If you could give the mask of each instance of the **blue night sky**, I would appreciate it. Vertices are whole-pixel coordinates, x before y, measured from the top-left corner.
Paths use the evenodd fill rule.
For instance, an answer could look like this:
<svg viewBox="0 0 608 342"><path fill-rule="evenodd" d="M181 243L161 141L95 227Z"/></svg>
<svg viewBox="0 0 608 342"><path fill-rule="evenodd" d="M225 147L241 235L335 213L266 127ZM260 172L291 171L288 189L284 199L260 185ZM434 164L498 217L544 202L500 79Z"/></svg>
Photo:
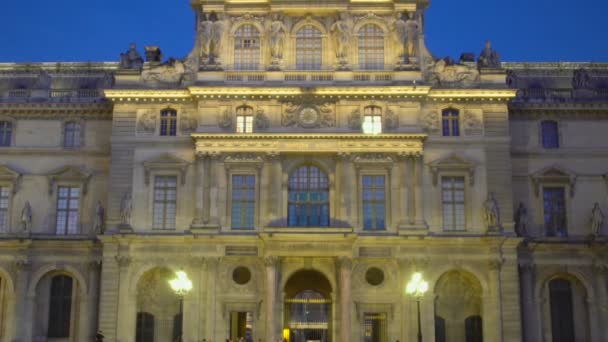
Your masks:
<svg viewBox="0 0 608 342"><path fill-rule="evenodd" d="M188 0L112 0L90 1L77 0L41 1L4 0L0 13L0 62L83 61L117 61L120 53L128 48L129 42L136 42L141 51L144 45L160 45L165 56L181 57L186 55L193 46L194 21ZM426 16L426 32L427 44L432 53L439 57L450 56L457 58L464 51L479 53L485 40L490 39L505 61L599 61L608 62L608 23L605 18L608 8L607 0L432 0Z"/></svg>

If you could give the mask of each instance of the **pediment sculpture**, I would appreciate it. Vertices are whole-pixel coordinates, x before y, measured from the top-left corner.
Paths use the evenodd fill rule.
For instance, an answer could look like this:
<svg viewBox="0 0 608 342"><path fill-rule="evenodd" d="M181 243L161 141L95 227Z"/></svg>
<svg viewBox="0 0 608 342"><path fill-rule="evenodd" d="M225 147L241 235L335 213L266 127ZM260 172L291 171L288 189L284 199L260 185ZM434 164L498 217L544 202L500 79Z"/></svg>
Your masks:
<svg viewBox="0 0 608 342"><path fill-rule="evenodd" d="M441 59L434 62L429 71L427 77L429 82L434 85L451 86L469 86L479 82L479 72L477 68L473 66L469 66L461 64L454 64L448 63L445 59Z"/></svg>
<svg viewBox="0 0 608 342"><path fill-rule="evenodd" d="M177 84L181 83L183 77L186 71L186 67L183 61L177 60L171 57L167 62L157 66L152 66L143 70L141 76L142 81L146 83L156 83L165 84L163 83Z"/></svg>
<svg viewBox="0 0 608 342"><path fill-rule="evenodd" d="M295 126L305 128L316 128L335 127L335 114L332 105L328 103L317 105L306 105L308 104L297 105L293 103L286 103L284 113L283 111L282 123L283 127L290 127Z"/></svg>

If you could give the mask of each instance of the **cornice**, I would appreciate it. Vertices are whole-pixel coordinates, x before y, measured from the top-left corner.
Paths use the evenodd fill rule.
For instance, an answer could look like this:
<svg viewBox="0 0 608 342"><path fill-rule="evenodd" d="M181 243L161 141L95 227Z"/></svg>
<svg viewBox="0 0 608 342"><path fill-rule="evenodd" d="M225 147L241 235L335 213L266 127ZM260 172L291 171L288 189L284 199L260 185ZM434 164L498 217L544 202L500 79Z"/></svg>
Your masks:
<svg viewBox="0 0 608 342"><path fill-rule="evenodd" d="M86 119L101 119L110 120L112 117L112 103L106 103L0 103L0 115L16 115L20 119L56 119L61 116L80 116Z"/></svg>
<svg viewBox="0 0 608 342"><path fill-rule="evenodd" d="M204 139L209 140L219 140L223 139L230 140L250 140L273 139L289 140L298 139L317 140L321 139L354 140L392 140L396 139L415 140L425 140L428 136L425 134L413 134L407 133L383 134L373 135L358 133L343 134L337 133L334 134L330 133L279 133L257 134L243 134L205 133L194 133L190 136L196 140Z"/></svg>
<svg viewBox="0 0 608 342"><path fill-rule="evenodd" d="M448 100L465 98L472 99L494 99L498 101L503 100L509 100L516 97L517 89L432 89L427 96L432 99L448 99Z"/></svg>
<svg viewBox="0 0 608 342"><path fill-rule="evenodd" d="M186 89L138 89L107 89L103 91L106 98L116 101L126 101L144 99L180 99L184 100L193 97L190 91Z"/></svg>

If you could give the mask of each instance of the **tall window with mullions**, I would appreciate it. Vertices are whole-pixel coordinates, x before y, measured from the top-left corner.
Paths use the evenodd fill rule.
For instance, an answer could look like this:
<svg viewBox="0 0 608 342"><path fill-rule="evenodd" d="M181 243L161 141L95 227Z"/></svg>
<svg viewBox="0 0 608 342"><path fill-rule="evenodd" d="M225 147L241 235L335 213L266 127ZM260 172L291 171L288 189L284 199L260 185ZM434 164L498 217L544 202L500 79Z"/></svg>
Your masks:
<svg viewBox="0 0 608 342"><path fill-rule="evenodd" d="M543 190L543 205L544 215L545 231L547 236L567 237L566 217L565 188L563 187L545 187Z"/></svg>
<svg viewBox="0 0 608 342"><path fill-rule="evenodd" d="M365 24L359 31L359 67L363 70L380 70L384 69L384 34L381 28L374 24Z"/></svg>
<svg viewBox="0 0 608 342"><path fill-rule="evenodd" d="M302 166L294 171L290 176L288 190L289 194L288 213L288 225L298 227L312 227L329 226L330 222L329 213L329 183L327 175L316 166Z"/></svg>
<svg viewBox="0 0 608 342"><path fill-rule="evenodd" d="M450 136L455 137L460 136L460 121L459 111L453 108L449 108L442 111L442 136Z"/></svg>
<svg viewBox="0 0 608 342"><path fill-rule="evenodd" d="M247 24L238 28L235 33L234 60L234 68L237 70L255 70L259 69L260 63L260 33L253 25Z"/></svg>
<svg viewBox="0 0 608 342"><path fill-rule="evenodd" d="M442 177L441 184L442 182L442 200L443 222L443 227L444 231L465 231L465 184L464 177Z"/></svg>
<svg viewBox="0 0 608 342"><path fill-rule="evenodd" d="M51 280L50 297L48 321L48 328L47 337L52 338L66 338L70 337L71 312L72 304L73 281L71 277L64 275L56 275Z"/></svg>
<svg viewBox="0 0 608 342"><path fill-rule="evenodd" d="M78 234L79 213L80 187L70 187L60 186L58 188L56 218L56 233L59 235L74 234Z"/></svg>
<svg viewBox="0 0 608 342"><path fill-rule="evenodd" d="M298 30L296 37L296 64L298 70L317 70L321 69L322 63L322 40L321 33L318 29L311 25L307 25Z"/></svg>
<svg viewBox="0 0 608 342"><path fill-rule="evenodd" d="M9 206L10 192L8 187L0 187L0 232L7 232L8 230L9 219L8 218L9 214L8 209Z"/></svg>
<svg viewBox="0 0 608 342"><path fill-rule="evenodd" d="M364 313L364 342L387 342L387 317L386 313Z"/></svg>
<svg viewBox="0 0 608 342"><path fill-rule="evenodd" d="M154 201L153 224L153 228L157 229L170 230L175 229L176 221L177 187L177 176L156 176L154 186Z"/></svg>
<svg viewBox="0 0 608 342"><path fill-rule="evenodd" d="M160 136L176 136L177 126L177 112L172 109L166 109L161 112L160 129Z"/></svg>
<svg viewBox="0 0 608 342"><path fill-rule="evenodd" d="M255 213L255 175L232 175L232 201L231 224L233 229L254 229Z"/></svg>
<svg viewBox="0 0 608 342"><path fill-rule="evenodd" d="M363 228L366 230L385 230L385 176L363 176L362 181L363 185L362 189L363 207Z"/></svg>

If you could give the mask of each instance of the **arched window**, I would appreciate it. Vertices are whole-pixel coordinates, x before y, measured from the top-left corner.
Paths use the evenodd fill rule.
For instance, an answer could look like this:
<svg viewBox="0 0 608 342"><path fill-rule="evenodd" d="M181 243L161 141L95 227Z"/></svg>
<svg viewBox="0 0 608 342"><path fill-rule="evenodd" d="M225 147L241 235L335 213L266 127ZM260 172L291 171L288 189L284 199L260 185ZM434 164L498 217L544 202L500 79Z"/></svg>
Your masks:
<svg viewBox="0 0 608 342"><path fill-rule="evenodd" d="M154 341L155 320L154 315L147 312L137 312L136 333L136 342L143 342Z"/></svg>
<svg viewBox="0 0 608 342"><path fill-rule="evenodd" d="M235 34L234 59L234 67L238 70L258 70L260 63L260 33L253 25L247 24L238 28Z"/></svg>
<svg viewBox="0 0 608 342"><path fill-rule="evenodd" d="M365 24L359 31L359 65L362 70L380 70L384 69L384 33L380 27L374 24Z"/></svg>
<svg viewBox="0 0 608 342"><path fill-rule="evenodd" d="M237 108L236 113L237 114L236 119L237 124L236 131L238 133L253 133L253 108L249 106L241 106Z"/></svg>
<svg viewBox="0 0 608 342"><path fill-rule="evenodd" d="M8 121L0 121L0 146L5 147L11 146L11 142L13 126L12 122Z"/></svg>
<svg viewBox="0 0 608 342"><path fill-rule="evenodd" d="M160 136L176 136L177 120L177 112L172 109L166 109L161 111L160 132Z"/></svg>
<svg viewBox="0 0 608 342"><path fill-rule="evenodd" d="M296 170L290 175L288 189L289 193L288 214L288 222L289 226L309 227L329 226L329 184L327 175L315 166L302 166Z"/></svg>
<svg viewBox="0 0 608 342"><path fill-rule="evenodd" d="M575 341L573 307L573 299L571 283L565 279L552 279L549 283L551 322L551 327L553 342L568 342Z"/></svg>
<svg viewBox="0 0 608 342"><path fill-rule="evenodd" d="M460 136L459 110L453 108L449 108L442 111L442 128L443 136L455 136L453 137Z"/></svg>
<svg viewBox="0 0 608 342"><path fill-rule="evenodd" d="M541 123L541 128L542 142L543 148L552 149L559 148L559 139L558 122L550 120L546 120Z"/></svg>
<svg viewBox="0 0 608 342"><path fill-rule="evenodd" d="M317 70L321 69L322 61L322 40L321 33L318 29L311 25L307 25L298 30L296 37L296 64L298 70Z"/></svg>
<svg viewBox="0 0 608 342"><path fill-rule="evenodd" d="M80 148L81 144L81 125L77 122L67 122L64 126L64 148L71 149L75 149Z"/></svg>
<svg viewBox="0 0 608 342"><path fill-rule="evenodd" d="M378 134L382 133L382 108L377 106L368 106L364 108L364 114L362 127L363 133L368 134Z"/></svg>
<svg viewBox="0 0 608 342"><path fill-rule="evenodd" d="M70 338L71 309L72 307L72 301L73 281L71 277L64 275L58 275L53 277L51 281L50 298L48 321L48 330L47 337L52 338Z"/></svg>

